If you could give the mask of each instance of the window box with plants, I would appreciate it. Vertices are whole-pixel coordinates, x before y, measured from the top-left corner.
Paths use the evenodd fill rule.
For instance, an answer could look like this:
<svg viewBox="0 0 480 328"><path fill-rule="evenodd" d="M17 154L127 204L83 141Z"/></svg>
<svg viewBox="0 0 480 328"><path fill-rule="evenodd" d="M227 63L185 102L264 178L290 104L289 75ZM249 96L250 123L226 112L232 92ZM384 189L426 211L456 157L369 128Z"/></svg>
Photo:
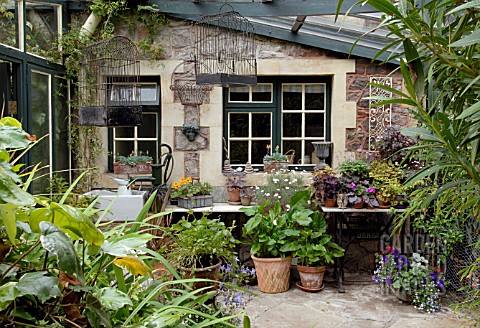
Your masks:
<svg viewBox="0 0 480 328"><path fill-rule="evenodd" d="M154 159L150 156L140 155L131 155L127 157L125 156L116 156L114 164L114 174L152 174L152 169L151 165Z"/></svg>
<svg viewBox="0 0 480 328"><path fill-rule="evenodd" d="M272 171L277 172L284 171L288 170L289 160L288 156L280 153L278 144L275 148L275 152L269 155L264 156L263 161L264 167L264 171L267 173L271 173Z"/></svg>
<svg viewBox="0 0 480 328"><path fill-rule="evenodd" d="M178 201L178 206L181 207L190 209L193 208L204 207L208 207L213 205L212 187L210 183L206 182L201 182L197 180L192 180L191 176L186 178L181 178L179 182L177 181L172 184L173 190L171 194L171 198Z"/></svg>

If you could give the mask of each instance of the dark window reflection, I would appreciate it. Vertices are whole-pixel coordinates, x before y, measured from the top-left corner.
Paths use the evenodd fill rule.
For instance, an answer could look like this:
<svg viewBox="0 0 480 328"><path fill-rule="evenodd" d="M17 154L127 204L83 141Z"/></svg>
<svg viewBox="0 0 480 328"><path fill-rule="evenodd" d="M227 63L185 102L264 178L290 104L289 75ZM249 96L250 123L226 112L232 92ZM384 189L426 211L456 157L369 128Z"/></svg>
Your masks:
<svg viewBox="0 0 480 328"><path fill-rule="evenodd" d="M244 164L248 161L248 141L231 141L230 144L230 158L231 164L243 165Z"/></svg>
<svg viewBox="0 0 480 328"><path fill-rule="evenodd" d="M248 130L249 126L248 119L248 114L244 113L238 114L232 114L234 113L230 114L230 136L233 137L248 137Z"/></svg>
<svg viewBox="0 0 480 328"><path fill-rule="evenodd" d="M272 143L271 142L270 140L258 140L256 141L252 141L252 156L251 154L252 160L252 164L263 164L263 157L267 154L267 150L266 146Z"/></svg>
<svg viewBox="0 0 480 328"><path fill-rule="evenodd" d="M229 90L229 101L234 102L248 102L249 100L249 87L230 87Z"/></svg>
<svg viewBox="0 0 480 328"><path fill-rule="evenodd" d="M272 100L272 85L270 84L256 84L258 85L252 87L252 101L255 102L271 102Z"/></svg>
<svg viewBox="0 0 480 328"><path fill-rule="evenodd" d="M143 113L143 121L141 126L137 127L137 133L138 137L143 138L155 138L156 136L157 127L156 114L152 113L151 114L147 113Z"/></svg>
<svg viewBox="0 0 480 328"><path fill-rule="evenodd" d="M284 85L283 87L282 98L283 110L301 110L302 108L302 85Z"/></svg>
<svg viewBox="0 0 480 328"><path fill-rule="evenodd" d="M289 114L283 114L283 136L286 137L301 137L301 136L302 114L291 114L287 113Z"/></svg>
<svg viewBox="0 0 480 328"><path fill-rule="evenodd" d="M324 85L322 84L315 84L313 85L306 85L305 90L305 109L308 110L324 110L324 103L325 99L324 94Z"/></svg>
<svg viewBox="0 0 480 328"><path fill-rule="evenodd" d="M269 113L261 113L257 114L255 113L253 114L252 115L252 137L257 137L255 138L264 137L271 137L271 114Z"/></svg>
<svg viewBox="0 0 480 328"><path fill-rule="evenodd" d="M324 135L324 114L320 113L316 114L306 114L305 117L305 137L323 137Z"/></svg>

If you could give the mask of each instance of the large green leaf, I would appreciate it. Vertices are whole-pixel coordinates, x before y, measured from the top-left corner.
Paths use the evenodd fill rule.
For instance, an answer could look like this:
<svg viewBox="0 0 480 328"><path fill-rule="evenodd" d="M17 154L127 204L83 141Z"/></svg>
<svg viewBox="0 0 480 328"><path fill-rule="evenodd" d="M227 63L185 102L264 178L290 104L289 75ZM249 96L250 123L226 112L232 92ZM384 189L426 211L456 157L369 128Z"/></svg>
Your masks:
<svg viewBox="0 0 480 328"><path fill-rule="evenodd" d="M115 238L111 240L106 240L101 248L104 252L110 255L122 257L130 255L132 250L136 250L150 241L154 236L149 234L144 233L142 234L129 234Z"/></svg>
<svg viewBox="0 0 480 328"><path fill-rule="evenodd" d="M33 295L37 296L42 303L53 297L58 297L63 295L58 287L59 282L57 277L46 276L47 272L31 272L23 275L20 279L17 285L17 289L24 295Z"/></svg>
<svg viewBox="0 0 480 328"><path fill-rule="evenodd" d="M54 222L55 225L72 238L76 240L81 238L90 244L99 246L103 244L104 240L104 237L100 230L96 227L90 218L77 208L67 205L59 204L52 202L49 206L49 208L41 208L31 211L29 220L33 232L39 232L39 224L43 221Z"/></svg>
<svg viewBox="0 0 480 328"><path fill-rule="evenodd" d="M110 310L118 310L126 305L133 306L132 302L129 296L115 288L109 287L104 287L97 292L96 295L102 306Z"/></svg>
<svg viewBox="0 0 480 328"><path fill-rule="evenodd" d="M44 248L51 253L57 256L57 262L60 269L68 274L72 274L76 275L78 281L82 284L84 284L84 279L79 260L72 242L70 238L60 230L60 229L50 222L42 221L39 225L42 232L40 240Z"/></svg>
<svg viewBox="0 0 480 328"><path fill-rule="evenodd" d="M0 172L0 204L10 203L14 205L22 206L29 205L34 205L34 199L32 195L25 191L20 188L6 173Z"/></svg>
<svg viewBox="0 0 480 328"><path fill-rule="evenodd" d="M475 44L480 43L480 29L479 31L478 29L474 31L469 35L449 45L451 47L463 47Z"/></svg>
<svg viewBox="0 0 480 328"><path fill-rule="evenodd" d="M27 139L26 134L21 128L14 126L0 125L0 151L7 149L19 149L28 147L31 142Z"/></svg>
<svg viewBox="0 0 480 328"><path fill-rule="evenodd" d="M16 287L17 283L18 282L8 282L0 287L0 311L1 311L5 310L16 297L20 296L20 293Z"/></svg>
<svg viewBox="0 0 480 328"><path fill-rule="evenodd" d="M1 204L0 207L0 216L2 219L9 239L12 244L15 245L15 240L17 228L16 225L16 210L18 206L11 204Z"/></svg>

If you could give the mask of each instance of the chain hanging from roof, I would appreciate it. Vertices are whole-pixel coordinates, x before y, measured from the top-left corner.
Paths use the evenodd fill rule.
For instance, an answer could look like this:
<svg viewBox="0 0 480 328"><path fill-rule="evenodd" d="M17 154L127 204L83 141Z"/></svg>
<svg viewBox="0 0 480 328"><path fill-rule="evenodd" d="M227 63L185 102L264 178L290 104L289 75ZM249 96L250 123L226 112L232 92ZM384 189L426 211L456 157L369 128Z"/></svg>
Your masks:
<svg viewBox="0 0 480 328"><path fill-rule="evenodd" d="M195 80L194 61L191 59L184 61L175 67L171 76L171 82L170 89L175 92L175 94L179 99L182 105L197 106L205 102L208 96L209 91L213 90L213 85L196 85Z"/></svg>
<svg viewBox="0 0 480 328"><path fill-rule="evenodd" d="M374 106L381 100L373 99L368 100L370 104L369 119L369 130L368 135L369 139L369 150L376 150L375 147L376 141L383 135L386 128L391 126L392 118L392 108L391 104L378 106ZM370 97L391 97L392 93L379 87L370 85ZM370 77L370 83L382 84L392 88L392 77Z"/></svg>
<svg viewBox="0 0 480 328"><path fill-rule="evenodd" d="M142 109L140 103L140 85L139 81L140 67L137 48L131 40L122 36L116 36L92 44L86 47L80 62L81 67L79 75L79 125L108 127L125 126L138 126L142 124Z"/></svg>
<svg viewBox="0 0 480 328"><path fill-rule="evenodd" d="M195 24L195 52L194 57L195 63L196 83L199 85L210 84L226 86L231 85L256 85L257 77L256 46L254 36L254 29L252 24L240 14L232 10L227 12L203 17L202 19Z"/></svg>

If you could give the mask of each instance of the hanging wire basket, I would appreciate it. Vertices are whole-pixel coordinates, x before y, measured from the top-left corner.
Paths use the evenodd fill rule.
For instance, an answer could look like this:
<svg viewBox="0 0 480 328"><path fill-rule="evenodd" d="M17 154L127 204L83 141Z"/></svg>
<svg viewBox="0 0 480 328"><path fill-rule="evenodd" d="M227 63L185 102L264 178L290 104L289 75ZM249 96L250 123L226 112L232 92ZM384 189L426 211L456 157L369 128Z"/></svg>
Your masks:
<svg viewBox="0 0 480 328"><path fill-rule="evenodd" d="M193 60L187 60L177 65L171 76L171 81L170 90L174 91L182 105L186 105L195 106L203 104L208 98L208 92L213 90L213 85L196 85L194 78L194 64Z"/></svg>

